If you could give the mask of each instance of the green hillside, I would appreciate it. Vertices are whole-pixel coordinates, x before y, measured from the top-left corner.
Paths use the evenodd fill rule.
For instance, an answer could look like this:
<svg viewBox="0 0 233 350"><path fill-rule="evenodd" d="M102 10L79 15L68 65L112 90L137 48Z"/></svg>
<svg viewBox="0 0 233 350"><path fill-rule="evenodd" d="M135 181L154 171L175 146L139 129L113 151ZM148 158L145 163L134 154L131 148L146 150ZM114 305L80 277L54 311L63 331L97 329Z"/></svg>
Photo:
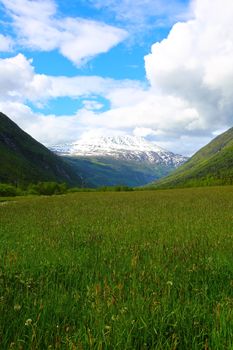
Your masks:
<svg viewBox="0 0 233 350"><path fill-rule="evenodd" d="M47 149L47 148L35 140L21 129L3 113L0 113L0 182L6 183L23 184L40 181L52 181L65 182L71 185L81 185L82 181L78 174L70 165Z"/></svg>
<svg viewBox="0 0 233 350"><path fill-rule="evenodd" d="M183 165L170 175L154 183L153 186L160 188L183 187L215 185L233 184L233 127L217 137L200 150Z"/></svg>
<svg viewBox="0 0 233 350"><path fill-rule="evenodd" d="M133 186L140 186L144 185L169 174L173 169L171 166L157 165L146 162L129 161L116 159L108 157L84 158L86 157L65 157L70 163L91 187L122 185Z"/></svg>

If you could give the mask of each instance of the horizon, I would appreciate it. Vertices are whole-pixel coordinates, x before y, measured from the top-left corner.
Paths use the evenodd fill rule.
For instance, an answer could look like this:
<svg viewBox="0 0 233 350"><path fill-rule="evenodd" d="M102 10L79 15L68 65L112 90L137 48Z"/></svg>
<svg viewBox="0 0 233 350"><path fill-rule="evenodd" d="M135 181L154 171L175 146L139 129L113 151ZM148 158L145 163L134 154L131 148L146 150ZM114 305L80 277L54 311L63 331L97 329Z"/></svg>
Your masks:
<svg viewBox="0 0 233 350"><path fill-rule="evenodd" d="M0 0L0 70L2 79L0 103L0 110L7 115L35 139L47 146L72 142L90 136L140 136L174 153L190 156L216 136L232 126L233 92L233 71L232 67L233 51L233 35L231 31L231 20L233 13L233 5L230 0L212 2L208 0L172 0L168 4L163 0L131 1L122 0L119 4L114 0L80 1L68 6L63 0L36 1L24 0Z"/></svg>

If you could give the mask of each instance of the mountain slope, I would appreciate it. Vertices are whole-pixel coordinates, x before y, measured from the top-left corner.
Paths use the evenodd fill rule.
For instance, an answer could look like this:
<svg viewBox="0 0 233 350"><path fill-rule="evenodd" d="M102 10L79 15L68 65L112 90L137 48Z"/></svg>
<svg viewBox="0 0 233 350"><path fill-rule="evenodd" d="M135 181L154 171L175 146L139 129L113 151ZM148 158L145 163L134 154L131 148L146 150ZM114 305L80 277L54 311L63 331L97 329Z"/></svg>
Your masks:
<svg viewBox="0 0 233 350"><path fill-rule="evenodd" d="M204 185L233 184L233 127L217 137L199 151L177 170L167 177L160 180L153 184L156 187L163 188L174 187L200 186Z"/></svg>
<svg viewBox="0 0 233 350"><path fill-rule="evenodd" d="M0 182L26 184L31 182L44 181L51 181L66 182L72 185L79 185L83 182L77 172L72 169L70 165L49 150L44 146L35 140L21 129L3 113L0 113Z"/></svg>
<svg viewBox="0 0 233 350"><path fill-rule="evenodd" d="M171 169L169 166L163 167L159 165L155 165L147 163L132 161L121 160L108 157L100 157L96 158L88 157L66 157L65 159L70 162L71 165L76 168L78 173L81 174L87 184L92 187L107 186L121 185L125 185L133 187L142 185L147 184L156 179L158 179L170 173Z"/></svg>
<svg viewBox="0 0 233 350"><path fill-rule="evenodd" d="M187 160L187 158L174 154L163 149L151 142L139 137L127 136L120 136L116 137L102 137L85 139L69 144L51 147L51 149L58 154L64 156L90 184L95 187L100 186L126 185L131 186L141 186L168 174Z"/></svg>

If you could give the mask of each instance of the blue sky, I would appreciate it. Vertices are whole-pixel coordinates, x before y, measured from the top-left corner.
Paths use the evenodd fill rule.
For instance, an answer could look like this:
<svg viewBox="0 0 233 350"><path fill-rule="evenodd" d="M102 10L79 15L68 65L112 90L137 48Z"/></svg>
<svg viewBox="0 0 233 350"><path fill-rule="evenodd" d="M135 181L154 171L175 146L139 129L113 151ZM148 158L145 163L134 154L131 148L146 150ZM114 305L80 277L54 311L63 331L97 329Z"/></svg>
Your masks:
<svg viewBox="0 0 233 350"><path fill-rule="evenodd" d="M229 67L233 37L229 34L233 8L230 0L212 2L208 0L133 0L81 0L69 2L62 0L0 0L0 75L2 79L0 90L0 110L8 115L35 138L47 145L74 141L80 138L96 135L130 134L151 138L160 145L173 151L185 154L191 154L215 135L231 125L231 85L226 77L224 66ZM221 30L215 29L216 19L221 26Z"/></svg>

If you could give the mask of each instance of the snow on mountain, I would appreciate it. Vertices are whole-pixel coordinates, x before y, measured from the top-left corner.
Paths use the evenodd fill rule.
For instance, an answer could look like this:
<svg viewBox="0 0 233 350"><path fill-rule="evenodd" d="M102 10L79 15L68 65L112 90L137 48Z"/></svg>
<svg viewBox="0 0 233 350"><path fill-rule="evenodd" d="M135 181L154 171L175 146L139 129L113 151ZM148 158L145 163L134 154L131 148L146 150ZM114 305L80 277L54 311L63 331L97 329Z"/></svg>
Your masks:
<svg viewBox="0 0 233 350"><path fill-rule="evenodd" d="M186 157L172 153L158 146L153 142L148 141L141 137L129 136L117 136L113 137L101 137L82 139L69 144L54 146L50 148L52 151L60 155L75 157L111 157L119 160L123 160L145 162L170 166L177 167L184 163L188 159Z"/></svg>

